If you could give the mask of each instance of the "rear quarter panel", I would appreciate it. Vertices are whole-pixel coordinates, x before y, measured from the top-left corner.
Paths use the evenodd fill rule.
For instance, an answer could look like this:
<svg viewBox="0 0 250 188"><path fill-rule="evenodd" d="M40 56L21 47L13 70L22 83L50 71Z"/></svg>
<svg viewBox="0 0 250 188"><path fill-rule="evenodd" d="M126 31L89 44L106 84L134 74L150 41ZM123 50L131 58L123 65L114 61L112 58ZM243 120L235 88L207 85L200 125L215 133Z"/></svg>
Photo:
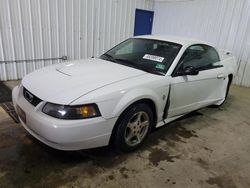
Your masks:
<svg viewBox="0 0 250 188"><path fill-rule="evenodd" d="M228 75L233 74L234 78L236 76L237 68L236 58L230 53L228 52L223 51L219 51L219 54L221 59L221 63L225 68L225 74Z"/></svg>

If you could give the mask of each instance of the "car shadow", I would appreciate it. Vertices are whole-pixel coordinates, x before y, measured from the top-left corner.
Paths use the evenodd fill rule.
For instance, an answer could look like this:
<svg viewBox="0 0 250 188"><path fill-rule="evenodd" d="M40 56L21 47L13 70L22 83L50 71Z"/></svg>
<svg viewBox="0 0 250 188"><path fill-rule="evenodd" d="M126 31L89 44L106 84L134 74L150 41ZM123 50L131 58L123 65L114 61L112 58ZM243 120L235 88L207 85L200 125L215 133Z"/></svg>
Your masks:
<svg viewBox="0 0 250 188"><path fill-rule="evenodd" d="M62 184L57 183L68 181L72 181L72 177L68 179L61 179L62 175L60 173L67 171L68 169L77 168L81 169L90 176L94 176L99 171L117 168L121 164L128 161L127 159L145 151L150 150L159 144L159 140L165 140L169 145L169 147L175 147L175 143L185 143L187 139L194 137L198 137L197 132L186 127L194 122L199 121L203 114L198 111L189 114L165 126L154 130L149 136L145 144L139 150L132 153L125 153L117 152L112 146L76 151L62 151L54 149L45 145L26 133L26 132L21 126L14 128L10 128L4 132L0 132L0 138L7 140L5 145L0 146L0 171L5 172L5 175L0 177L0 182L6 182L12 185L22 187L28 186L33 187L39 181L45 178L48 178L48 174L55 174L51 178L52 187L56 187Z"/></svg>
<svg viewBox="0 0 250 188"><path fill-rule="evenodd" d="M76 161L81 162L81 160L88 158L90 159L94 159L99 157L112 159L112 157L116 157L120 155L124 155L124 153L114 150L116 149L112 146L108 146L90 149L86 149L77 151L63 151L52 148L38 141L34 138L32 136L28 135L29 139L32 139L32 141L40 146L42 150L48 153L62 162L72 162L72 160L78 162ZM154 129L151 133L148 138L150 140L144 148L145 149L147 149L147 147L151 147L159 143L152 140L157 140L162 139L169 136L170 135L174 135L178 134L186 138L194 136L196 136L193 131L186 130L182 125L183 122L188 122L188 123L196 121L197 120L193 118L199 117L204 115L198 111L194 111L174 121L159 128Z"/></svg>

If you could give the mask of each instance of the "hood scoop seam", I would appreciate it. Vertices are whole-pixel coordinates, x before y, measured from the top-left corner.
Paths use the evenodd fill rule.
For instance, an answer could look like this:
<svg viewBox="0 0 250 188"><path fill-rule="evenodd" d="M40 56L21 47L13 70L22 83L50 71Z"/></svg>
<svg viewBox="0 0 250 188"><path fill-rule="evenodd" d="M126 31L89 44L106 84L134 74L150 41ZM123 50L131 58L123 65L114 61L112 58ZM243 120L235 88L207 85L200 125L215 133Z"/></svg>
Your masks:
<svg viewBox="0 0 250 188"><path fill-rule="evenodd" d="M63 72L58 69L55 70L67 76L71 76L70 77L72 76L68 74Z"/></svg>

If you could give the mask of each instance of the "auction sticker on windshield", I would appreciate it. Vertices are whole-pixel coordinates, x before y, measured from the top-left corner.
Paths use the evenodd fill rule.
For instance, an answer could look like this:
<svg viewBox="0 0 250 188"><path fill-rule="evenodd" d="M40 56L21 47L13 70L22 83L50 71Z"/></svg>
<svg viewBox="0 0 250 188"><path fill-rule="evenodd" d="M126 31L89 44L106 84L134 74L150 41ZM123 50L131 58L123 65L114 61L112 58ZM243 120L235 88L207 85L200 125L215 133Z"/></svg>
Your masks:
<svg viewBox="0 0 250 188"><path fill-rule="evenodd" d="M157 56L155 55L145 54L143 57L143 59L145 59L158 62L163 62L164 58L164 57Z"/></svg>

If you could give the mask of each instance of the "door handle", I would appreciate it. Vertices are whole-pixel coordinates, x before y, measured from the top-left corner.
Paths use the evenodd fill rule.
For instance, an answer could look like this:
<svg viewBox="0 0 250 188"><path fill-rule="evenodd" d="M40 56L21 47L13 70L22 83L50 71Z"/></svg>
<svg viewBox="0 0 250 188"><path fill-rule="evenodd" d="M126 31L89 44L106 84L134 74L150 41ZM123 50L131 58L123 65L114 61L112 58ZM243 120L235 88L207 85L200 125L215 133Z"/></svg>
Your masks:
<svg viewBox="0 0 250 188"><path fill-rule="evenodd" d="M227 77L222 73L221 73L217 75L217 79L223 79Z"/></svg>

